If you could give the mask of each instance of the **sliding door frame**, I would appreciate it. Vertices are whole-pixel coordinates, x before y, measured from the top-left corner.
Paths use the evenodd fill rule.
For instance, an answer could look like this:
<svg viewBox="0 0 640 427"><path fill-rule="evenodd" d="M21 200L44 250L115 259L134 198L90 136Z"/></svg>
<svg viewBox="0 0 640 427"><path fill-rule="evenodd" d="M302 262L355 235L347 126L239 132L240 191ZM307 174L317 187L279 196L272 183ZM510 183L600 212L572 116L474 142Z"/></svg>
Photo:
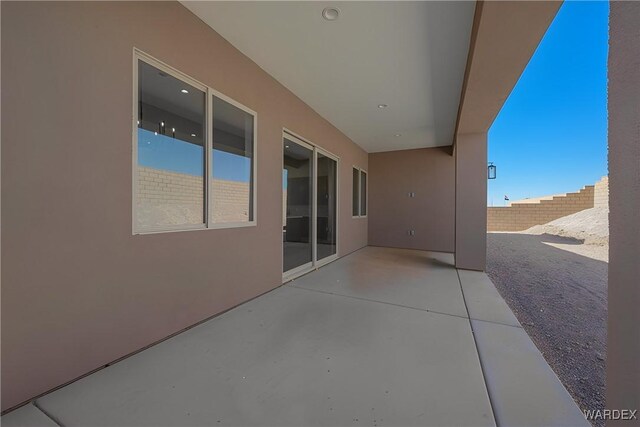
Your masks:
<svg viewBox="0 0 640 427"><path fill-rule="evenodd" d="M315 188L312 183L312 190L310 195L311 211L311 229L310 242L312 251L311 260L304 264L283 272L283 283L301 275L313 269L314 266L315 254L314 236L315 226L314 204ZM287 139L296 144L311 151L311 174L310 178L312 182L316 174L315 169L315 148L314 146L299 138L283 132L282 143L281 141L282 152L281 156L282 160L281 175L284 168L284 162L285 148L284 140ZM285 243L284 238L281 238L282 246L281 251L282 257L282 265L284 269L284 247ZM281 183L281 203L284 203L284 190ZM285 225L287 221L287 213L284 209L282 213Z"/></svg>
<svg viewBox="0 0 640 427"><path fill-rule="evenodd" d="M311 201L312 205L311 222L312 231L311 235L312 257L312 261L282 273L283 275L282 283L287 282L329 263L337 259L339 252L339 241L338 234L340 229L339 222L339 193L340 157L324 149L304 138L283 127L281 150L282 148L281 162L282 160L281 171L284 170L284 139L287 139L308 149L312 150L312 190ZM317 200L318 156L318 152L336 162L336 189L335 200L336 204L335 215L335 225L336 253L320 260L317 259ZM281 249L281 253L283 257L281 265L284 265L284 239L281 239L282 244ZM284 201L284 191L281 185L281 201ZM286 224L286 211L283 209L283 219Z"/></svg>
<svg viewBox="0 0 640 427"><path fill-rule="evenodd" d="M339 199L338 195L339 191L339 168L340 162L338 157L317 146L314 155L315 166L314 191L315 200L314 207L314 220L316 224L314 228L314 255L313 259L315 268L318 268L330 262L334 261L338 258L339 244L338 234L339 228ZM335 229L336 253L319 260L317 259L317 205L318 161L318 153L336 162L336 176L335 207Z"/></svg>

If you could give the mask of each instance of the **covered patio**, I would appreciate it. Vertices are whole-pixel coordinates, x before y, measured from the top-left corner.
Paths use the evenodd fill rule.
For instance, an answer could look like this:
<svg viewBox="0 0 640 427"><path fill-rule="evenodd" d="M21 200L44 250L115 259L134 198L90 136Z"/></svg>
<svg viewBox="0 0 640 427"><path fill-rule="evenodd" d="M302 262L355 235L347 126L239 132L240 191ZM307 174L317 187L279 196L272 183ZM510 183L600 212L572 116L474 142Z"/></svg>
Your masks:
<svg viewBox="0 0 640 427"><path fill-rule="evenodd" d="M104 426L125 425L148 426L179 425L342 425L450 425L463 426L516 425L575 426L589 424L484 273L455 269L452 254L368 246L127 358L42 397L2 418L3 426Z"/></svg>
<svg viewBox="0 0 640 427"><path fill-rule="evenodd" d="M589 425L484 272L486 265L488 131L563 2L477 2L115 2L2 2L2 337L2 426L335 425L526 426ZM610 261L608 280L607 408L630 411L640 407L639 332L640 198L638 126L640 90L638 2L611 2L609 93Z"/></svg>

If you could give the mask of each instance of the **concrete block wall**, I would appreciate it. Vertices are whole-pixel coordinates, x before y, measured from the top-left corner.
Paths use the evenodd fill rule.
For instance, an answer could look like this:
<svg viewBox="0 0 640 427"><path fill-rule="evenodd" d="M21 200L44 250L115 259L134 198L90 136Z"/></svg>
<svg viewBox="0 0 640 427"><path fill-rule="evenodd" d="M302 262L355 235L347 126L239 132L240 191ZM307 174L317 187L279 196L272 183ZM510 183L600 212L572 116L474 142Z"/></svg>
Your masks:
<svg viewBox="0 0 640 427"><path fill-rule="evenodd" d="M138 167L138 200L171 204L196 203L202 204L204 191L203 180L202 176L197 176L144 167Z"/></svg>
<svg viewBox="0 0 640 427"><path fill-rule="evenodd" d="M164 224L171 223L178 224L202 222L204 193L203 177L144 167L138 167L138 205L142 212L139 216L139 223L145 225L146 219L152 224ZM213 222L240 222L248 220L250 193L249 183L237 181L214 179L212 187L213 215Z"/></svg>
<svg viewBox="0 0 640 427"><path fill-rule="evenodd" d="M213 222L241 222L249 220L250 194L249 182L234 181L214 179L212 187L213 215Z"/></svg>
<svg viewBox="0 0 640 427"><path fill-rule="evenodd" d="M594 207L607 207L608 209L609 203L609 181L608 176L604 176L595 184L594 197Z"/></svg>
<svg viewBox="0 0 640 427"><path fill-rule="evenodd" d="M585 187L578 192L567 193L567 195L555 196L550 200L544 200L534 203L514 203L510 206L506 207L488 207L487 214L487 231L520 231L525 230L535 225L540 225L577 212L594 207L594 200L595 186L591 185Z"/></svg>

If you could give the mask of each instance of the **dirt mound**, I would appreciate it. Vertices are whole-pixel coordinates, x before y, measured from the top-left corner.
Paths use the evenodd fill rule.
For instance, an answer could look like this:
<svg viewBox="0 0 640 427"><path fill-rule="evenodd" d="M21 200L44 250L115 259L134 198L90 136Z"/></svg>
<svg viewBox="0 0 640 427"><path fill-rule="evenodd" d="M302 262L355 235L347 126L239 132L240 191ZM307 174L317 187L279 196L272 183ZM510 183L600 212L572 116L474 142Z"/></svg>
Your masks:
<svg viewBox="0 0 640 427"><path fill-rule="evenodd" d="M607 246L609 241L608 207L597 207L588 209L557 219L546 224L534 226L522 232L528 234L549 234L577 239L582 241L586 244L595 245Z"/></svg>

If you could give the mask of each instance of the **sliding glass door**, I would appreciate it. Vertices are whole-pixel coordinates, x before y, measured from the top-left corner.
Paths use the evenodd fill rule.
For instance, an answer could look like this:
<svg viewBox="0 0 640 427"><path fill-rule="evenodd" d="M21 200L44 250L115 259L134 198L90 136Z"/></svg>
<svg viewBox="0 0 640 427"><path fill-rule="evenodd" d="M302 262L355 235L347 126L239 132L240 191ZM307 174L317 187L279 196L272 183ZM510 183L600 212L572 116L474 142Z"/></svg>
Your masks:
<svg viewBox="0 0 640 427"><path fill-rule="evenodd" d="M285 138L284 142L283 183L283 208L284 212L283 237L284 272L311 267L313 260L313 248L312 244L313 228L312 216L313 212L312 200L313 190L313 163L314 152L311 146Z"/></svg>
<svg viewBox="0 0 640 427"><path fill-rule="evenodd" d="M338 159L318 148L286 133L283 140L283 277L287 280L337 257L337 181Z"/></svg>
<svg viewBox="0 0 640 427"><path fill-rule="evenodd" d="M317 260L322 260L337 254L337 243L336 226L337 214L336 210L337 206L337 161L319 152L317 154L317 192L317 203L316 248Z"/></svg>

